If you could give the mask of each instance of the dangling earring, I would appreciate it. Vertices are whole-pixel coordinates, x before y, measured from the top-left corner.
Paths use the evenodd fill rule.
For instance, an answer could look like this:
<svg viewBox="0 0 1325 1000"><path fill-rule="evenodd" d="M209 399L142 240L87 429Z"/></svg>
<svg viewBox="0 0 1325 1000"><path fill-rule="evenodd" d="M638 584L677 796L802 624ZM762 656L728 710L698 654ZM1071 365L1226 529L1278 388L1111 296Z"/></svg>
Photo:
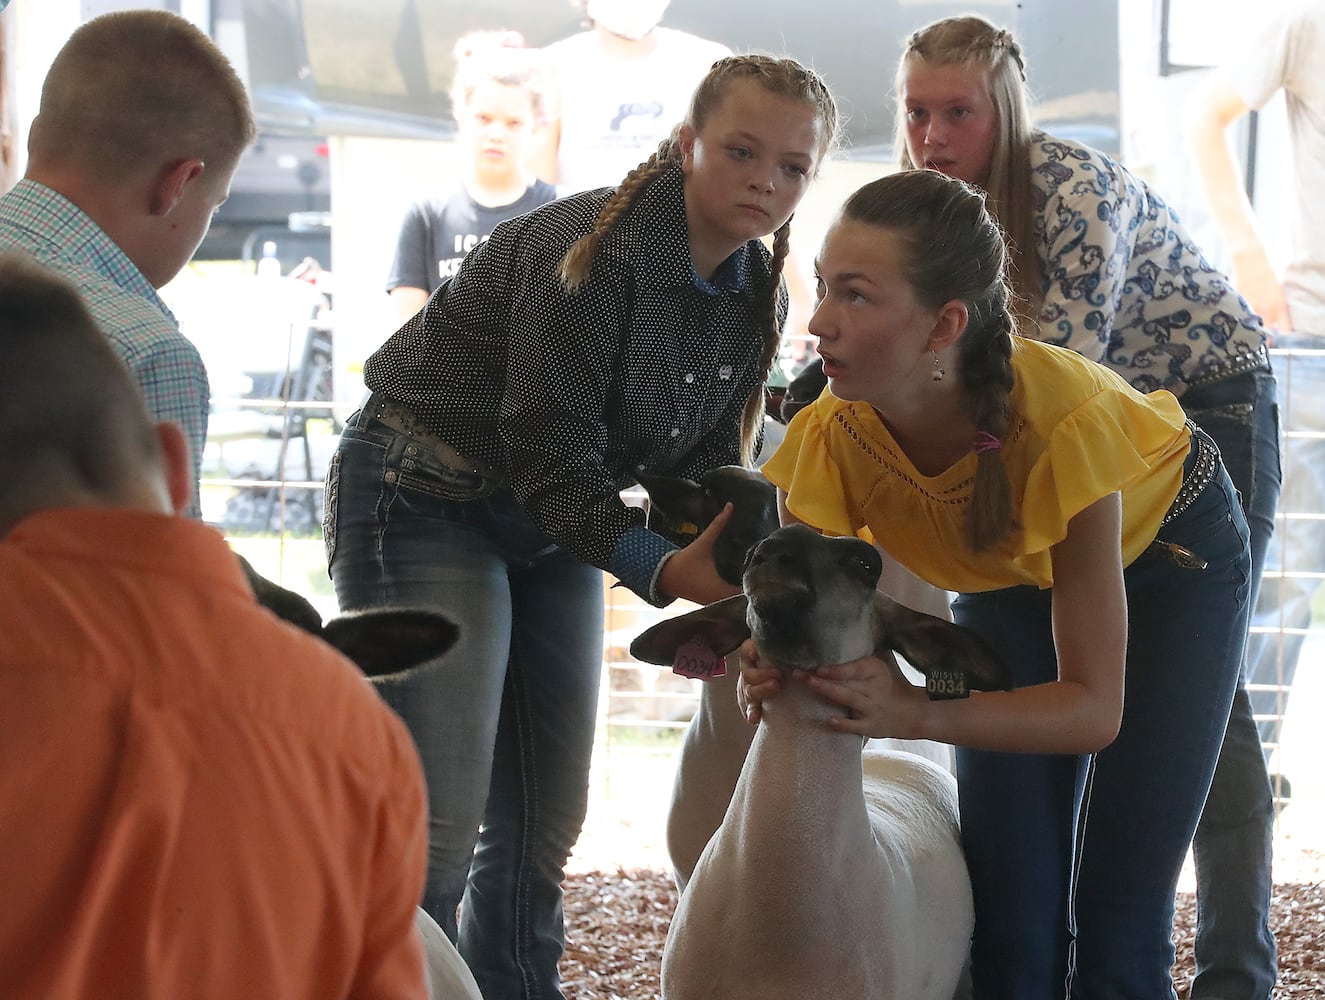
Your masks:
<svg viewBox="0 0 1325 1000"><path fill-rule="evenodd" d="M939 357L936 352L931 351L931 355L933 359L934 369L931 374L931 378L935 383L942 381L946 373L941 365Z"/></svg>

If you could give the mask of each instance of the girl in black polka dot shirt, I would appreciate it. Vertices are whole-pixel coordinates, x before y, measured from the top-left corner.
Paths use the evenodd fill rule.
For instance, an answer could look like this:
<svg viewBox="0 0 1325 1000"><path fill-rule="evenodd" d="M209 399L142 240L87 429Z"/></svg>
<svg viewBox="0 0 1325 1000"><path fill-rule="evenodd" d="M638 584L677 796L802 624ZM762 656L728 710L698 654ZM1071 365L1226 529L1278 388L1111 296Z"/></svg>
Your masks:
<svg viewBox="0 0 1325 1000"><path fill-rule="evenodd" d="M762 385L774 358L787 305L781 278L792 214L837 135L837 109L821 79L792 60L742 55L717 61L695 92L686 122L617 188L585 192L504 223L364 366L370 397L348 423L328 474L325 533L330 570L342 609L416 605L440 609L461 625L461 641L444 657L383 691L414 734L428 779L432 821L425 907L457 941L487 1000L559 997L557 967L563 944L559 882L585 815L603 640L603 570L659 606L678 596L705 604L737 592L714 569L711 547L725 516L684 549L645 528L642 512L619 499L641 470L697 479L713 467L752 460L763 421Z"/></svg>

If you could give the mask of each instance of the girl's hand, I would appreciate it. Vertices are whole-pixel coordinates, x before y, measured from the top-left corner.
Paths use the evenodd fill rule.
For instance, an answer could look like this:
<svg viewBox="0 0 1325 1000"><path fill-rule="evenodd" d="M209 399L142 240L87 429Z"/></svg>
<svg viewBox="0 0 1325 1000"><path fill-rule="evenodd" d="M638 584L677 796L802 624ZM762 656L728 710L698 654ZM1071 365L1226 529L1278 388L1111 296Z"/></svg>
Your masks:
<svg viewBox="0 0 1325 1000"><path fill-rule="evenodd" d="M742 588L728 583L718 575L714 560L714 546L731 516L734 506L730 502L692 542L671 556L663 566L658 579L658 588L667 595L705 605L739 594Z"/></svg>
<svg viewBox="0 0 1325 1000"><path fill-rule="evenodd" d="M867 737L912 739L920 737L920 717L929 702L925 692L908 681L891 657L884 659L871 656L845 663L818 668L805 679L811 689L848 710L848 716L831 718L829 724L835 730Z"/></svg>
<svg viewBox="0 0 1325 1000"><path fill-rule="evenodd" d="M781 688L781 671L775 667L760 665L759 653L753 639L747 639L738 650L740 676L737 685L737 698L743 715L751 725L757 725L761 717L761 704L763 700L779 692Z"/></svg>

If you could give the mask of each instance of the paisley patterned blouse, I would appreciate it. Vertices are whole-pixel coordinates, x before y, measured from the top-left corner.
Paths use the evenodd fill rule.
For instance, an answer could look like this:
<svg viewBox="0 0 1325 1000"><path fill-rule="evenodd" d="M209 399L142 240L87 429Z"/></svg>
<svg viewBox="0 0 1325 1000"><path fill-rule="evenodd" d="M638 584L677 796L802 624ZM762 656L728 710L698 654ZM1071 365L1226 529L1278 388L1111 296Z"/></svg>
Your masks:
<svg viewBox="0 0 1325 1000"><path fill-rule="evenodd" d="M1031 160L1036 243L1046 297L1040 317L1040 340L1071 349L1111 367L1142 392L1164 387L1179 394L1189 385L1268 366L1262 323L1226 277L1206 260L1174 212L1153 190L1115 161L1090 147L1037 132L1032 137Z"/></svg>

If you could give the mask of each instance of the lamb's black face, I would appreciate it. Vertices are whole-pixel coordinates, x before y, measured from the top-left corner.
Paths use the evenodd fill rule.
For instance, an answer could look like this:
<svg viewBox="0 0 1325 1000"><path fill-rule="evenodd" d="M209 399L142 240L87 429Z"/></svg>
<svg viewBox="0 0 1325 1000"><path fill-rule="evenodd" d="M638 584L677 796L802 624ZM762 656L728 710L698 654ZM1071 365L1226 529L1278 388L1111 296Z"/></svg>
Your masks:
<svg viewBox="0 0 1325 1000"><path fill-rule="evenodd" d="M737 466L724 466L708 471L699 483L676 477L638 473L638 480L650 496L650 527L684 545L693 538L693 532L707 527L729 502L734 506L732 514L714 547L715 567L720 577L731 584L740 586L742 567L748 551L778 527L776 488L758 471ZM676 533L677 525L688 524L691 533L683 537Z"/></svg>
<svg viewBox="0 0 1325 1000"><path fill-rule="evenodd" d="M742 568L749 552L778 528L776 489L758 472L737 467L722 467L704 475L702 485L711 503L710 521L729 502L733 504L733 514L715 545L714 555L717 572L727 582L738 585L742 582Z"/></svg>
<svg viewBox="0 0 1325 1000"><path fill-rule="evenodd" d="M882 569L882 558L873 546L861 539L825 537L803 524L793 524L776 530L748 551L742 576L742 581L748 594L752 588L787 585L799 580L810 586L818 580L834 579L841 576L871 590L877 585Z"/></svg>
<svg viewBox="0 0 1325 1000"><path fill-rule="evenodd" d="M828 538L803 525L792 525L777 530L750 552L742 581L749 603L746 619L754 636L771 659L787 667L837 662L844 642L869 645L874 592L882 569L882 558L870 544L855 538Z"/></svg>

